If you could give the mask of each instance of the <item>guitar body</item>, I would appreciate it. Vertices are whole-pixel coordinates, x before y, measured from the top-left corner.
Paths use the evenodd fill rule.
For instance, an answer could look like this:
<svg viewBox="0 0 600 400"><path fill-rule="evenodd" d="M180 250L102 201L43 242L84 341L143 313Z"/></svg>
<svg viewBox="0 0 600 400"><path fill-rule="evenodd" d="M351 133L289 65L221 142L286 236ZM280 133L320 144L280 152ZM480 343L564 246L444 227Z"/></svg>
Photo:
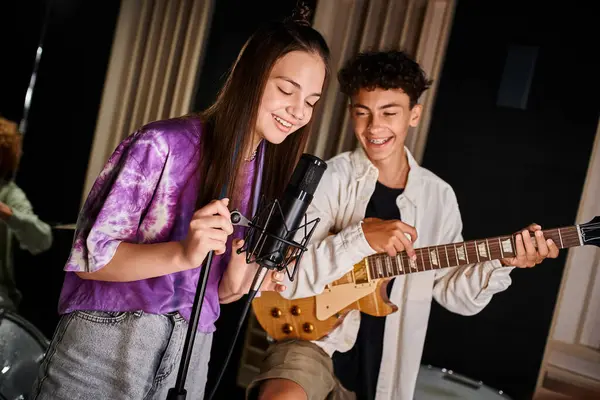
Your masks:
<svg viewBox="0 0 600 400"><path fill-rule="evenodd" d="M390 302L387 295L387 285L390 279L381 279L362 285L353 284L352 271L331 285L328 286L322 294L312 297L289 300L274 292L262 292L260 296L253 300L253 309L260 324L271 337L278 341L288 339L317 340L326 336L338 326L348 312L355 309L370 315L383 317L397 311L397 306Z"/></svg>

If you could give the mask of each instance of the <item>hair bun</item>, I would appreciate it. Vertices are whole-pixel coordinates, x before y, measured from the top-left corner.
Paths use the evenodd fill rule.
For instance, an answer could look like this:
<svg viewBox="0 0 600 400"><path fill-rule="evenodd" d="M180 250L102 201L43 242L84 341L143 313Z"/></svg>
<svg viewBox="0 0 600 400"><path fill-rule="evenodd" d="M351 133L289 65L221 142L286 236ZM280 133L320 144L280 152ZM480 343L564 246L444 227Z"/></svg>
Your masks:
<svg viewBox="0 0 600 400"><path fill-rule="evenodd" d="M302 1L298 1L294 10L293 11L291 16L286 19L286 22L291 22L299 25L306 26L311 26L310 17L313 11Z"/></svg>

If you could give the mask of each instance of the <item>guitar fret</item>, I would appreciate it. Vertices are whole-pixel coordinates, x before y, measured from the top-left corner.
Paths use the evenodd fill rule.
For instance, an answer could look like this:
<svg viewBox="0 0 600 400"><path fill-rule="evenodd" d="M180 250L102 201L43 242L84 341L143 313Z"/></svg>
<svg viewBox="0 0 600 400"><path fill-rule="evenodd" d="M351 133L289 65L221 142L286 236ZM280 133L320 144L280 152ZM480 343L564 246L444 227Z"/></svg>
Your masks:
<svg viewBox="0 0 600 400"><path fill-rule="evenodd" d="M438 254L439 258L440 265L439 267L440 269L448 267L448 265L447 263L444 265L445 258L447 257L445 253L443 254L445 255L441 255L441 251L445 250L443 246L436 246L436 250Z"/></svg>
<svg viewBox="0 0 600 400"><path fill-rule="evenodd" d="M409 258L409 263L411 272L419 271L419 262L418 253L415 249L415 258L414 260Z"/></svg>
<svg viewBox="0 0 600 400"><path fill-rule="evenodd" d="M437 254L437 259L438 263L437 267L438 269L442 267L441 264L441 259L439 253L439 249L437 245L434 249L436 254Z"/></svg>
<svg viewBox="0 0 600 400"><path fill-rule="evenodd" d="M499 250L500 250L501 258L505 258L504 253L502 249L502 246L500 237L497 238L498 242Z"/></svg>
<svg viewBox="0 0 600 400"><path fill-rule="evenodd" d="M377 256L374 256L371 260L372 262L373 279L377 279L379 278L378 274L377 261Z"/></svg>
<svg viewBox="0 0 600 400"><path fill-rule="evenodd" d="M451 265L449 259L448 253L447 246L443 245L445 246L443 246L445 251L447 263L447 267L450 267Z"/></svg>
<svg viewBox="0 0 600 400"><path fill-rule="evenodd" d="M455 250L457 250L457 265L462 265L469 264L468 251L467 252L466 242L462 242L457 248L455 244ZM466 263L461 262L466 260Z"/></svg>
<svg viewBox="0 0 600 400"><path fill-rule="evenodd" d="M488 259L489 261L492 257L492 252L491 254L489 243L487 239L485 239L485 244L487 248L488 254Z"/></svg>
<svg viewBox="0 0 600 400"><path fill-rule="evenodd" d="M573 227L569 228L564 228L570 230L573 236L574 241L571 243L566 245L569 247L577 246L581 246L584 245L584 237L582 236L582 232L580 231L578 227Z"/></svg>
<svg viewBox="0 0 600 400"><path fill-rule="evenodd" d="M501 242L501 248L503 252L503 256L506 257L514 257L515 253L514 250L514 246L513 237L502 237L500 238Z"/></svg>
<svg viewBox="0 0 600 400"><path fill-rule="evenodd" d="M477 262L480 262L480 258L479 251L477 244L477 242L475 239L474 244L474 248L477 260Z"/></svg>
<svg viewBox="0 0 600 400"><path fill-rule="evenodd" d="M385 255L385 259L384 259L387 269L387 273L386 277L389 277L394 275L394 273L392 261L390 256L389 255Z"/></svg>
<svg viewBox="0 0 600 400"><path fill-rule="evenodd" d="M423 250L421 247L420 252L421 260L421 264L422 270L420 271L425 271L425 265L423 255ZM419 270L419 264L417 259L417 268L415 269Z"/></svg>
<svg viewBox="0 0 600 400"><path fill-rule="evenodd" d="M498 259L502 258L499 245L498 244L494 237L490 239L486 239L487 246L488 248L489 256L488 260Z"/></svg>
<svg viewBox="0 0 600 400"><path fill-rule="evenodd" d="M575 241L571 246L580 246L584 245L584 238L583 233L580 229L579 226L574 226L576 227L566 228L572 231L574 235L576 240Z"/></svg>
<svg viewBox="0 0 600 400"><path fill-rule="evenodd" d="M454 254L455 253L451 251L447 245L445 245L446 254L448 261L448 267L454 267L456 264L456 260Z"/></svg>
<svg viewBox="0 0 600 400"><path fill-rule="evenodd" d="M428 252L428 258L429 262L430 270L432 270L437 267L438 263L438 258L435 253L435 249L432 250L432 246L427 248Z"/></svg>
<svg viewBox="0 0 600 400"><path fill-rule="evenodd" d="M431 247L427 247L425 253L427 256L427 262L429 265L429 270L427 271L431 271L433 268L433 262L436 261L432 259L431 254ZM425 268L426 270L428 269L426 268Z"/></svg>
<svg viewBox="0 0 600 400"><path fill-rule="evenodd" d="M412 259L413 258L408 258L408 256L407 255L407 259L409 266L409 272L419 271L418 266L418 258ZM415 254L416 256L416 251Z"/></svg>
<svg viewBox="0 0 600 400"><path fill-rule="evenodd" d="M456 264L457 266L461 264L460 263L457 251L456 244L453 245L454 248L456 260Z"/></svg>
<svg viewBox="0 0 600 400"><path fill-rule="evenodd" d="M400 253L396 255L396 258L400 260L400 267L403 274L405 273L404 268L403 260L402 255L402 253Z"/></svg>
<svg viewBox="0 0 600 400"><path fill-rule="evenodd" d="M560 241L560 244L561 248L564 248L561 232L561 231L560 227L559 229L557 229Z"/></svg>
<svg viewBox="0 0 600 400"><path fill-rule="evenodd" d="M465 257L467 257L467 265L472 263L469 262L469 242L465 242L463 243L463 247L465 250Z"/></svg>
<svg viewBox="0 0 600 400"><path fill-rule="evenodd" d="M439 266L439 256L437 255L435 247L430 247L429 253L430 257L430 265L432 270L435 269L437 269Z"/></svg>

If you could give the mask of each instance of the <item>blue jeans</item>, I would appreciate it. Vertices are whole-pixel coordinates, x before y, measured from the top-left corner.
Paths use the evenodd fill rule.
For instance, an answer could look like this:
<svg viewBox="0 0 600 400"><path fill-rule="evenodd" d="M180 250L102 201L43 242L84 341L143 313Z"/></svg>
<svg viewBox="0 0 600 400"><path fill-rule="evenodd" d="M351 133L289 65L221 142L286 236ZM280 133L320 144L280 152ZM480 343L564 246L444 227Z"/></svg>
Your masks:
<svg viewBox="0 0 600 400"><path fill-rule="evenodd" d="M140 312L116 312L78 311L62 316L34 385L31 398L36 400L113 399L166 399L168 390L175 385L188 324L179 314L157 315ZM212 338L212 334L197 333L185 385L189 399L202 399L206 383Z"/></svg>

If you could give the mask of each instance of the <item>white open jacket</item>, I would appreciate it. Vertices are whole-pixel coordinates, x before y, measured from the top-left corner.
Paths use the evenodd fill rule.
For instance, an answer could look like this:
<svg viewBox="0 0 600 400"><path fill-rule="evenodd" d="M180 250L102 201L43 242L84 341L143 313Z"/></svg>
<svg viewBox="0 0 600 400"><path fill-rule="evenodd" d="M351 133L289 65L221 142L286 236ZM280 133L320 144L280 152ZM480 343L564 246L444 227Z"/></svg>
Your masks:
<svg viewBox="0 0 600 400"><path fill-rule="evenodd" d="M505 290L511 283L510 272L514 267L502 267L499 261L490 261L466 266L412 274L395 278L390 300L398 306L398 311L387 317L384 336L383 353L377 387L376 400L412 400L420 364L432 298L450 311L464 315L475 315L488 304L495 293ZM366 240L361 227L367 205L374 191L379 171L370 161L361 147L354 151L343 153L329 160L327 169L307 213L308 221L317 217L321 218L298 268L296 277L283 295L288 298L309 297L321 293L326 285L341 277L352 269L353 265L367 256L375 253ZM463 241L461 217L455 194L448 184L428 170L419 166L406 148L410 169L406 188L396 201L403 222L416 228L418 238L414 244L415 248L459 242ZM338 328L326 338L317 342L330 356L335 351L347 351L354 345L360 322L360 312L352 311ZM330 237L329 231L338 233Z"/></svg>

